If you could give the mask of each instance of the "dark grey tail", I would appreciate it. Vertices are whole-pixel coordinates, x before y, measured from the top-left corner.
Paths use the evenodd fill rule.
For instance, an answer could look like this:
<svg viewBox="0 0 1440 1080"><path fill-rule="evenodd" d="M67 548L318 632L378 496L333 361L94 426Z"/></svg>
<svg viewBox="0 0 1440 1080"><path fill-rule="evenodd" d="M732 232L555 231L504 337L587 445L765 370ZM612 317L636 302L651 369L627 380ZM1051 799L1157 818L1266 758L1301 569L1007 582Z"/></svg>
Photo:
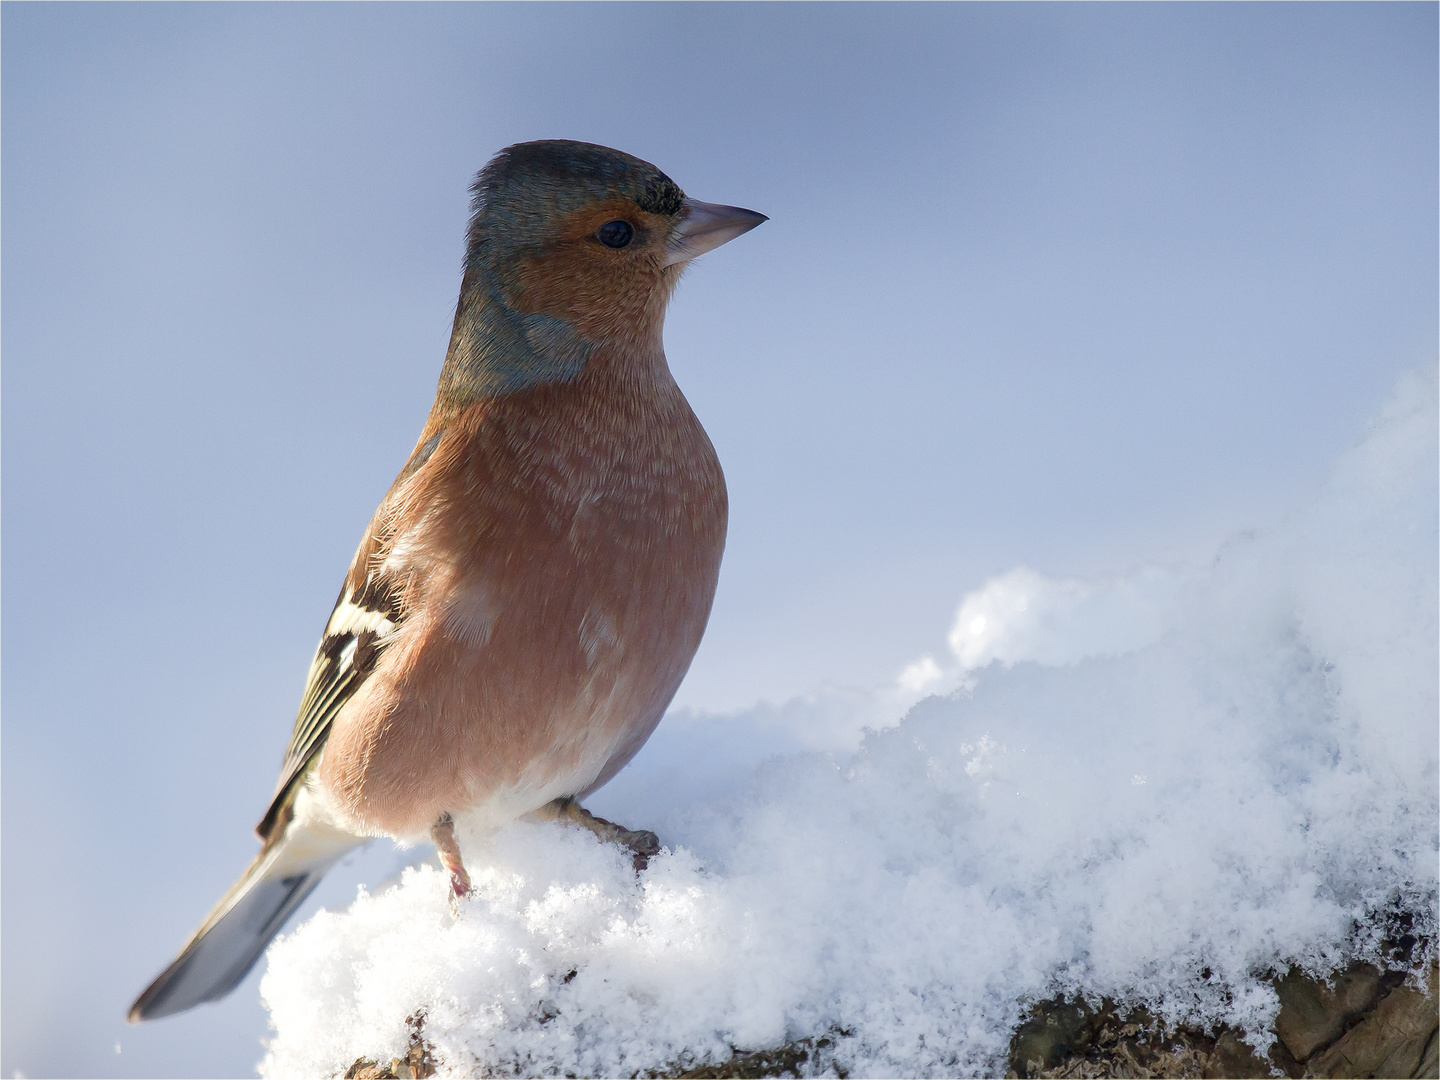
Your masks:
<svg viewBox="0 0 1440 1080"><path fill-rule="evenodd" d="M198 1004L224 997L241 982L288 919L345 851L322 845L321 852L309 844L296 845L310 850L294 851L287 837L258 856L187 944L175 961L138 997L127 1015L131 1023L177 1014Z"/></svg>

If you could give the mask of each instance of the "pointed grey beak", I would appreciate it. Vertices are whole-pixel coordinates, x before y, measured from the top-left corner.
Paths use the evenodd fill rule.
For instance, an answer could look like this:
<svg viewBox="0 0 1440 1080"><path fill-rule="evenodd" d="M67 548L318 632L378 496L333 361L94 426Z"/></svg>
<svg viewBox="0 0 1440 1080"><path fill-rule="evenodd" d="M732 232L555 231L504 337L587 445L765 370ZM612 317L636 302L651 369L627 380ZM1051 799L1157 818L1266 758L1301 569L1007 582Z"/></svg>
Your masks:
<svg viewBox="0 0 1440 1080"><path fill-rule="evenodd" d="M738 207L708 203L686 198L683 205L685 214L672 233L667 246L666 266L688 261L725 243L747 232L768 219L766 215Z"/></svg>

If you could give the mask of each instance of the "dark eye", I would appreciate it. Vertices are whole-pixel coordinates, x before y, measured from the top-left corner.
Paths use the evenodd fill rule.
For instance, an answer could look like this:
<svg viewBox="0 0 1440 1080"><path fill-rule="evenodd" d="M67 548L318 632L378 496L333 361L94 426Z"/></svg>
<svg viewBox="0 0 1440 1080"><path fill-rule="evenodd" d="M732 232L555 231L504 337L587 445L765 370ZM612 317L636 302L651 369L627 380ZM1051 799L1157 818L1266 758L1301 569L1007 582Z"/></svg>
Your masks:
<svg viewBox="0 0 1440 1080"><path fill-rule="evenodd" d="M613 249L620 249L630 245L634 235L634 228L630 223L622 219L615 219L605 223L597 231L596 236L599 241L606 246Z"/></svg>

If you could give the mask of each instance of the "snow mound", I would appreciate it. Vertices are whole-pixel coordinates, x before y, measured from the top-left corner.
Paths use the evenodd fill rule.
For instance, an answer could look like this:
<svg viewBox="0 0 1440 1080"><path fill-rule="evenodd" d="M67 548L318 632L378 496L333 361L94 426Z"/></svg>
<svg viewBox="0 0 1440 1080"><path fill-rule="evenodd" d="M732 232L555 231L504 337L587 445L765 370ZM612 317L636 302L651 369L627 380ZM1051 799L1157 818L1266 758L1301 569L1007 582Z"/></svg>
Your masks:
<svg viewBox="0 0 1440 1080"><path fill-rule="evenodd" d="M1057 581L1023 568L988 582L961 602L946 664L925 656L873 695L830 695L732 717L690 716L667 721L640 759L593 803L631 827L655 828L669 846L638 879L620 853L560 825L519 823L466 844L476 894L452 911L441 871L425 864L340 913L321 913L272 946L262 990L274 1030L263 1075L341 1075L359 1055L385 1059L405 1053L409 1018L420 1014L445 1074L629 1075L830 1033L838 1065L858 1075L1002 1075L1010 1034L1027 1002L1068 991L1146 1004L1170 1021L1228 1022L1263 1042L1278 1005L1265 973L1293 964L1320 974L1353 957L1376 957L1378 917L1399 908L1433 941L1437 916L1437 602L1437 383L1434 369L1411 375L1314 499L1265 532L1233 539L1206 567L1146 567L1108 581Z"/></svg>

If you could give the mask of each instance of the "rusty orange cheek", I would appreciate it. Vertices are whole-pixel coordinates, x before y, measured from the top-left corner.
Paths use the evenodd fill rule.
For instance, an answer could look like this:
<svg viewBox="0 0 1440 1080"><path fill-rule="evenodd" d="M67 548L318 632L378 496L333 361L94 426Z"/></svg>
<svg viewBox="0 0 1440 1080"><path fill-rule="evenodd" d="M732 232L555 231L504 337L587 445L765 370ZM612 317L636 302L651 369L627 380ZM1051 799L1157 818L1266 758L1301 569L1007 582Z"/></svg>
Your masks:
<svg viewBox="0 0 1440 1080"><path fill-rule="evenodd" d="M639 212L631 203L608 203L572 214L559 231L560 237L543 253L524 259L517 268L511 301L518 311L553 315L571 320L580 331L602 331L617 318L637 317L650 308L654 294L662 287L662 261L656 245L662 245L667 225L660 217ZM618 251L605 248L592 238L604 222L622 217L638 227L632 247Z"/></svg>
<svg viewBox="0 0 1440 1080"><path fill-rule="evenodd" d="M514 304L519 312L547 314L567 320L580 334L599 341L617 334L633 333L653 317L657 297L663 297L663 278L631 259L614 258L615 252L593 251L564 251L528 261L519 274L522 289Z"/></svg>

